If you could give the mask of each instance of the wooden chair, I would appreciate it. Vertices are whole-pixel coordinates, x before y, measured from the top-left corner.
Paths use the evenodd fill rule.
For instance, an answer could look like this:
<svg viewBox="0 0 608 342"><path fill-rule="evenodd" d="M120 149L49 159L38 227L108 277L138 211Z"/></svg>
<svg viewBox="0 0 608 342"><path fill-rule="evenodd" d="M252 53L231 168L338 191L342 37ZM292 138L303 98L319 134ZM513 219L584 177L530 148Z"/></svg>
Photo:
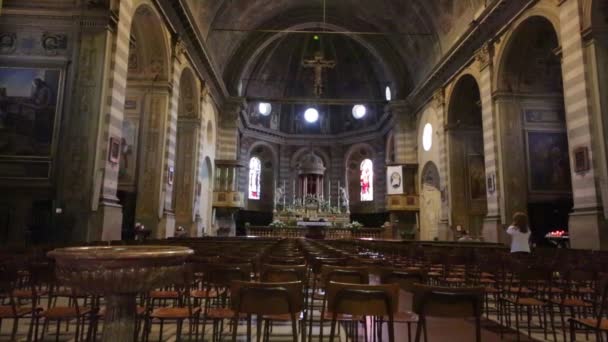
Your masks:
<svg viewBox="0 0 608 342"><path fill-rule="evenodd" d="M327 297L329 313L331 317L331 322L330 342L333 342L336 332L336 325L339 320L339 316L349 315L356 324L362 320L366 328L366 317L371 316L372 319L382 317L388 317L388 324L389 342L395 342L394 325L394 316L398 309L399 288L398 284L373 285L359 284L338 283L331 281L327 287ZM353 333L357 334L357 328L356 326ZM372 334L376 333L381 334L381 332L372 332Z"/></svg>
<svg viewBox="0 0 608 342"><path fill-rule="evenodd" d="M380 270L380 280L381 284L397 284L399 288L409 294L411 293L415 284L424 284L426 281L426 275L422 270L404 271L392 268L385 268ZM408 333L408 341L411 341L411 325L414 323L418 323L418 315L410 311L399 311L394 314L393 319L394 323L399 324L406 324ZM373 323L381 326L377 330L381 333L384 318L381 318Z"/></svg>
<svg viewBox="0 0 608 342"><path fill-rule="evenodd" d="M573 342L576 340L576 328L578 327L595 332L596 337L596 341L600 342L604 341L604 336L606 337L606 341L608 341L608 275L600 281L598 288L601 294L599 302L596 308L595 307L596 316L592 318L569 318L570 328L570 341Z"/></svg>
<svg viewBox="0 0 608 342"><path fill-rule="evenodd" d="M298 341L297 318L304 309L304 304L302 286L302 281L279 283L255 283L239 281L234 281L231 286L232 302L232 307L234 311L234 319L233 341L236 341L238 321L242 314L245 314L247 319L247 340L250 341L251 337L251 321L252 315L257 315L258 328L257 331L258 342L262 331L261 326L262 321L267 322L277 320L281 321L290 320L292 327L292 337L294 342ZM265 335L270 335L267 328Z"/></svg>
<svg viewBox="0 0 608 342"><path fill-rule="evenodd" d="M0 331L1 329L3 320L9 319L13 320L11 335L11 341L15 341L17 332L19 320L26 317L28 315L32 315L32 322L30 322L30 327L28 335L28 341L31 337L32 325L35 308L35 302L29 307L18 305L13 295L14 288L19 278L17 270L13 265L5 264L0 266L0 304L4 303L4 305L0 305Z"/></svg>
<svg viewBox="0 0 608 342"><path fill-rule="evenodd" d="M210 319L213 323L212 340L215 341L220 339L223 331L223 324L224 320L231 320L234 316L234 310L228 305L231 298L230 287L234 281L250 281L252 277L252 265L248 263L244 264L218 264L210 265L206 272L206 289L214 291L219 294L218 298L213 301L206 301L203 310L203 322L202 335L205 336L206 321Z"/></svg>
<svg viewBox="0 0 608 342"><path fill-rule="evenodd" d="M425 342L428 337L426 326L426 318L430 316L435 317L464 318L475 317L476 341L481 342L481 319L483 307L483 287L469 288L459 288L430 286L418 284L413 285L413 312L419 315L419 322L417 327L415 341L420 342L422 331L425 336Z"/></svg>
<svg viewBox="0 0 608 342"><path fill-rule="evenodd" d="M311 339L312 331L312 325L313 302L315 298L322 300L319 327L319 336L320 340L323 340L323 335L324 321L333 319L327 310L327 287L331 281L332 282L355 284L369 284L369 270L365 267L353 267L343 266L323 265L321 268L321 273L319 285L319 289L326 291L323 295L316 292L317 289L313 288L310 307L311 317L309 328L309 336ZM339 315L338 321L353 322L353 318L349 316Z"/></svg>
<svg viewBox="0 0 608 342"><path fill-rule="evenodd" d="M303 316L301 321L302 325L301 331L303 340L306 341L306 331L305 327L306 323L310 317L310 314L308 306L308 298L307 265L266 265L261 265L260 282L271 283L279 282L277 283L299 281L303 283L304 305L304 309L302 313Z"/></svg>
<svg viewBox="0 0 608 342"><path fill-rule="evenodd" d="M151 329L151 324L153 320L158 320L160 323L159 340L162 340L164 323L167 321L175 321L177 326L176 333L176 340L181 342L181 334L184 320L189 320L189 341L192 340L192 334L196 331L196 337L198 340L198 324L201 308L193 306L190 294L190 289L194 281L193 273L191 268L187 267L182 274L180 279L175 280L174 288L177 293L177 304L169 307L148 308L149 314L146 325L145 334L147 342Z"/></svg>

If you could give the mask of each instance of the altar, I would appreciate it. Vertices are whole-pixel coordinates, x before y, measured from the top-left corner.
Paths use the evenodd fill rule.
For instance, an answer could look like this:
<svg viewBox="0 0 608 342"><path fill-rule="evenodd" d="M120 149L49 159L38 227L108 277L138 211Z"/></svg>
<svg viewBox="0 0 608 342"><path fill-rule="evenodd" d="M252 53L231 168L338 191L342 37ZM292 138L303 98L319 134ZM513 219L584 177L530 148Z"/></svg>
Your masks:
<svg viewBox="0 0 608 342"><path fill-rule="evenodd" d="M297 166L297 179L292 180L292 195L291 202L286 200L286 181L279 187L275 183L275 198L273 214L273 221L282 223L286 226L307 228L311 227L326 228L342 228L350 223L349 203L346 189L338 185L337 203L331 203L331 182L325 180L324 175L326 169L320 157L315 154L311 148L310 152L305 156Z"/></svg>

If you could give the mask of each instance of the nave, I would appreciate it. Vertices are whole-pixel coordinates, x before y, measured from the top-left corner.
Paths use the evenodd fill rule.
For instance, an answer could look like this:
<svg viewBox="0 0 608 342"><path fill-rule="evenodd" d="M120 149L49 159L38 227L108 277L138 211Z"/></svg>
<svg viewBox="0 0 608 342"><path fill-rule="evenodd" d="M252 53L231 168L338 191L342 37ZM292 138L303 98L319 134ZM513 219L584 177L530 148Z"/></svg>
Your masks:
<svg viewBox="0 0 608 342"><path fill-rule="evenodd" d="M360 240L356 241L250 238L206 238L148 241L144 248L159 244L190 247L194 252L168 286L138 294L134 323L138 341L220 341L247 341L247 335L270 341L331 341L333 312L337 312L336 339L358 341L475 341L478 320L480 341L602 341L602 337L582 327L592 328L598 323L597 316L606 315L606 274L608 255L604 252L537 249L533 255L524 257L514 256L502 247L492 244L468 243L427 243ZM0 334L1 341L93 341L102 339L107 298L68 287L56 278L54 260L45 256L49 248L10 250L5 248L2 253L0 284L3 301L0 310L3 325ZM103 242L104 248L123 248L126 243L117 241L113 247ZM238 310L239 319L235 334L234 321ZM606 317L600 322L605 335ZM394 340L390 331L392 317ZM142 282L154 280L142 278Z"/></svg>

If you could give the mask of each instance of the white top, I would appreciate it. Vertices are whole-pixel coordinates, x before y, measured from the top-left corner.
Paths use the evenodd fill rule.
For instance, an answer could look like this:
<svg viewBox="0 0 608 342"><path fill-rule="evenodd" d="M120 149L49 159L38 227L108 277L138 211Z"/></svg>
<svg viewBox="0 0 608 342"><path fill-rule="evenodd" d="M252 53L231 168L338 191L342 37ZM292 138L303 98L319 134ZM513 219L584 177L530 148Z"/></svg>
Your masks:
<svg viewBox="0 0 608 342"><path fill-rule="evenodd" d="M525 234L521 232L518 227L514 226L510 226L507 230L507 234L511 235L512 240L511 245L511 252L530 252L529 240L531 233L529 229Z"/></svg>

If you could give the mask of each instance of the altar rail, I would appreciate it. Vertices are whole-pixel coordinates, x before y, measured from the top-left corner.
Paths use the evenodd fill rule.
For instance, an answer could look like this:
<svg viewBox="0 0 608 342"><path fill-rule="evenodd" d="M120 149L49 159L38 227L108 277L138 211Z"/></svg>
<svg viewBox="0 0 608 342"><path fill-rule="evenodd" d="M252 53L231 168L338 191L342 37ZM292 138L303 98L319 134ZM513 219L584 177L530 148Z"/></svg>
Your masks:
<svg viewBox="0 0 608 342"><path fill-rule="evenodd" d="M335 228L327 228L325 231L325 239L332 240L343 240L367 238L375 239L379 239L383 238L384 228L365 228L357 229ZM247 227L247 236L258 237L290 238L302 238L310 231L306 228L293 227L279 228L256 226Z"/></svg>

